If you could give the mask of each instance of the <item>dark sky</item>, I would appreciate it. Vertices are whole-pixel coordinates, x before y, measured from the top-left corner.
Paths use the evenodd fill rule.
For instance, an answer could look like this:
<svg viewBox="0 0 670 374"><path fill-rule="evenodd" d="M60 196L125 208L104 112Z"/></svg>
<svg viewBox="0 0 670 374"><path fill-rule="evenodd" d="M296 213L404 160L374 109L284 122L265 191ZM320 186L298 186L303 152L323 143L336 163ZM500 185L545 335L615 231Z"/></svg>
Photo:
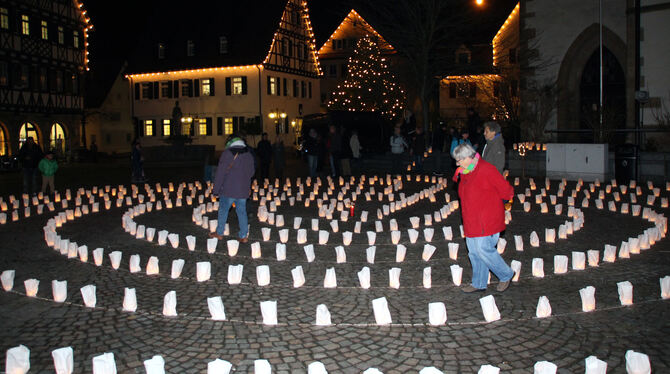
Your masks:
<svg viewBox="0 0 670 374"><path fill-rule="evenodd" d="M95 92L102 87L109 87L124 62L135 49L138 40L147 27L151 27L153 11L155 7L176 6L201 6L205 12L210 1L234 1L232 0L193 0L189 1L141 0L84 0L84 7L88 12L95 29L90 33L90 73L89 82L93 85L89 91L93 103L100 100L106 92ZM310 18L317 38L317 49L326 40L357 1L372 1L370 0L308 0ZM487 4L476 13L482 17L477 22L482 25L481 32L491 38L518 0L484 0ZM474 2L474 0L462 0L468 2ZM254 15L248 15L252 20Z"/></svg>

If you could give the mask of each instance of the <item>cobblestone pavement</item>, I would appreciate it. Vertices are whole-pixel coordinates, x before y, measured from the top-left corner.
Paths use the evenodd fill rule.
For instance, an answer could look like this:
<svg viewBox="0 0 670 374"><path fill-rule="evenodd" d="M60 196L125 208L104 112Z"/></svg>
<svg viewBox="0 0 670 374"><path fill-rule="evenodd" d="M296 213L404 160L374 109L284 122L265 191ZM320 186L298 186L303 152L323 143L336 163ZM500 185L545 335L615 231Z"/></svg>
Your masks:
<svg viewBox="0 0 670 374"><path fill-rule="evenodd" d="M609 372L625 372L625 352L630 349L649 355L653 372L670 372L667 354L670 348L670 301L661 299L659 279L670 274L670 247L666 238L655 243L651 248L610 263L602 261L604 244L615 245L619 254L621 243L655 226L641 216L619 213L622 203L630 203L630 194L622 194L615 213L607 210L613 194L605 195L604 209L597 209L595 201L605 182L590 194L589 208L580 208L584 215L584 228L555 243L545 242L544 228L556 228L568 220L567 198L576 185L570 181L556 203L564 204L563 212L556 216L548 195L555 194L560 181L553 181L543 200L551 213L541 213L534 199L544 181L526 199L532 203L528 213L516 199L505 237L508 243L502 258L522 262L520 279L503 293L495 292L497 281L494 275L486 293L463 294L452 281L450 266L457 263L464 268L463 284L467 284L472 274L464 241L459 234L460 209L432 225L436 232L430 244L438 248L428 262L421 259L426 240L422 233L414 244L409 242L410 217L419 216L424 227L424 214L433 214L445 205L445 192L455 198L451 183L430 202L427 198L382 218L383 231L377 233L375 263L367 263L368 231L374 231L378 208L387 203L358 197L355 217L339 224L339 233L331 232L327 245L318 245L318 234L311 230L311 219L319 217L316 201L306 208L302 200L290 207L285 201L277 210L289 231L286 261L278 261L275 254L279 228L257 221L258 202L250 200L248 206L251 226L250 239L233 258L228 255L225 242L219 242L215 253L206 252L207 231L193 222L194 205L155 210L133 217L136 224L180 234L179 248L135 238L122 228L122 216L130 206L116 207L71 220L55 230L61 236L89 248L88 262L65 256L47 245L42 227L63 208L24 218L22 205L19 221L0 225L0 270L16 270L13 291L0 291L0 361L4 362L6 349L22 344L30 348L31 373L53 372L51 350L69 345L74 348L75 372L91 372L91 357L113 351L119 373L144 373L143 362L155 355L164 356L167 373L206 373L207 363L217 358L230 361L238 372L252 372L255 359L267 359L277 373L306 373L308 364L319 360L332 373L359 373L374 366L385 373L416 372L431 365L445 372L476 373L481 365L491 364L506 372L531 372L535 362L545 360L557 364L559 373L584 372L584 359L592 354L608 363ZM600 266L554 274L554 255L600 250ZM370 216L346 248L346 263L337 263L334 247L341 244L343 231L354 231L354 223L364 209ZM376 325L371 300L385 296L394 323L385 327ZM309 263L292 227L294 216L304 217L300 228L307 229L307 243L314 244L315 260ZM645 204L650 191L645 183L636 202L662 215L668 210L660 206L669 193L663 185L652 206ZM502 318L487 324L478 299L485 295L494 296ZM429 325L428 303L444 302L449 318L444 326ZM396 245L391 243L390 218L396 219L407 254L403 262L396 262ZM222 296L227 321L212 321L205 298ZM588 286L596 287L596 311L583 313L579 289ZM264 325L259 303L276 299L278 325ZM628 280L634 285L634 305L621 307L616 284ZM176 291L178 317L163 317L163 296L170 290ZM121 310L125 287L136 288L138 309L134 314ZM79 288L92 283L97 287L97 307L85 308ZM66 303L53 302L51 280L68 280ZM315 326L316 306L325 303L331 314L332 326ZM228 285L227 272L230 264L245 265L241 284ZM552 317L535 318L538 298L544 295L551 301ZM196 282L196 262L211 261L211 280ZM255 268L260 265L270 266L271 280L269 286L258 286ZM435 184L403 180L403 191L408 196ZM32 277L41 281L37 297L26 297L23 281ZM371 269L371 288L361 289L357 273L364 265ZM294 289L291 270L298 265L303 267L306 284ZM545 276L541 279L530 274L533 258L543 258ZM169 270L174 259L186 260L181 277L172 280ZM144 270L150 256L158 257L160 274L148 276ZM389 268L401 268L399 289L389 287ZM335 268L337 288L323 288L327 268ZM114 270L107 255L114 250L124 253L118 270ZM139 254L141 272L129 272L129 257ZM95 266L91 250L104 247L103 265ZM423 269L432 268L432 288L423 288ZM449 259L448 242L460 244L457 259ZM250 246L259 241L263 256L253 259ZM523 236L525 251L515 251L514 235ZM184 236L196 236L196 249L189 252ZM532 230L540 236L540 247L532 247L529 240ZM263 241L261 227L272 227L270 241ZM445 239L441 227L451 227L454 235L450 242ZM330 232L329 219L319 218L319 228ZM230 211L231 232L237 232L237 217ZM586 182L576 201L579 208L588 186ZM524 193L526 186L522 180L515 193ZM215 211L205 215L216 220ZM385 187L375 184L378 193Z"/></svg>

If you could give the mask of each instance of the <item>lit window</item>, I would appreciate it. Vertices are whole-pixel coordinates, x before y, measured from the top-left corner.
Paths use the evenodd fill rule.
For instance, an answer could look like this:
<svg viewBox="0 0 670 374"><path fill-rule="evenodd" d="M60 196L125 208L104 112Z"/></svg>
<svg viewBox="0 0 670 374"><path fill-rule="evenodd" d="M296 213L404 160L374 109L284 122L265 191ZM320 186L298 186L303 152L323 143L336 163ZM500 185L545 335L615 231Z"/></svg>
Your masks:
<svg viewBox="0 0 670 374"><path fill-rule="evenodd" d="M219 50L220 54L224 54L228 53L228 41L226 36L220 36L219 39Z"/></svg>
<svg viewBox="0 0 670 374"><path fill-rule="evenodd" d="M233 94L236 95L241 95L243 91L243 81L242 77L234 77L232 78L232 82Z"/></svg>
<svg viewBox="0 0 670 374"><path fill-rule="evenodd" d="M41 21L41 35L42 39L47 40L48 40L48 28L47 21L43 21L45 20Z"/></svg>
<svg viewBox="0 0 670 374"><path fill-rule="evenodd" d="M161 43L159 43L158 46L158 59L164 59L165 57L165 44Z"/></svg>
<svg viewBox="0 0 670 374"><path fill-rule="evenodd" d="M187 43L187 56L194 56L195 52L195 45L193 41L192 40L188 40Z"/></svg>
<svg viewBox="0 0 670 374"><path fill-rule="evenodd" d="M189 121L182 121L182 135L186 135L187 137L189 134L190 136L192 123Z"/></svg>
<svg viewBox="0 0 670 374"><path fill-rule="evenodd" d="M152 136L154 135L153 130L153 120L145 120L145 136Z"/></svg>
<svg viewBox="0 0 670 374"><path fill-rule="evenodd" d="M60 44L64 44L65 40L65 36L64 29L62 26L58 26L58 43Z"/></svg>
<svg viewBox="0 0 670 374"><path fill-rule="evenodd" d="M6 8L0 8L0 27L3 29L9 29L9 20L8 9Z"/></svg>
<svg viewBox="0 0 670 374"><path fill-rule="evenodd" d="M201 79L201 96L210 96L211 94L211 80L209 79Z"/></svg>
<svg viewBox="0 0 670 374"><path fill-rule="evenodd" d="M21 16L22 24L22 34L25 35L29 35L30 33L30 27L29 16L27 15L23 15Z"/></svg>
<svg viewBox="0 0 670 374"><path fill-rule="evenodd" d="M233 134L233 118L231 117L226 117L224 120L224 134L227 135Z"/></svg>
<svg viewBox="0 0 670 374"><path fill-rule="evenodd" d="M278 78L274 77L269 77L269 88L268 86L269 94L272 95L277 95Z"/></svg>
<svg viewBox="0 0 670 374"><path fill-rule="evenodd" d="M166 136L170 136L171 129L170 124L170 120L168 119L163 119L163 135Z"/></svg>
<svg viewBox="0 0 670 374"><path fill-rule="evenodd" d="M208 135L207 130L207 122L205 118L202 118L198 120L198 131L199 135Z"/></svg>
<svg viewBox="0 0 670 374"><path fill-rule="evenodd" d="M73 47L75 48L79 48L79 32L77 31L73 31Z"/></svg>

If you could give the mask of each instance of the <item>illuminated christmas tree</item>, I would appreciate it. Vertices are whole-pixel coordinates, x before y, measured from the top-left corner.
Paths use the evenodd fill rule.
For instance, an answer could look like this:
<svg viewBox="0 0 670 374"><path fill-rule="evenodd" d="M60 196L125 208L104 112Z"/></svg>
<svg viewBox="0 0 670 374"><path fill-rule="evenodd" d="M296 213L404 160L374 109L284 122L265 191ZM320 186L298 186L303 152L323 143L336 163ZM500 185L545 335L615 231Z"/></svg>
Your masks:
<svg viewBox="0 0 670 374"><path fill-rule="evenodd" d="M345 80L331 95L332 99L328 103L328 108L333 110L364 111L378 112L384 117L390 120L400 115L405 103L405 92L399 87L394 73L389 70L386 60L381 54L377 42L367 35L358 41L352 55L348 61L348 74Z"/></svg>

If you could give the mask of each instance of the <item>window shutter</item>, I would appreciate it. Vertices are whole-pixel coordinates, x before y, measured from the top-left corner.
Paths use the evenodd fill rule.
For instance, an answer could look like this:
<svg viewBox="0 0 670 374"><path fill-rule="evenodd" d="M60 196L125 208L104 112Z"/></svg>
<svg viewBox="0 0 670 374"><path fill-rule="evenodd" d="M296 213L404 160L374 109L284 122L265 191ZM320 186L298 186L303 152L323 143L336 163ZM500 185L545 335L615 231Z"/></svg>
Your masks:
<svg viewBox="0 0 670 374"><path fill-rule="evenodd" d="M244 116L240 116L239 118L238 116L238 132L242 131L243 129L245 132L249 132L245 125L245 118Z"/></svg>
<svg viewBox="0 0 670 374"><path fill-rule="evenodd" d="M189 97L193 97L193 82L189 80L187 84L188 86L188 95Z"/></svg>
<svg viewBox="0 0 670 374"><path fill-rule="evenodd" d="M194 136L195 135L195 131L194 131L196 126L196 122L194 121L189 124L190 125L190 129L189 134L190 136Z"/></svg>
<svg viewBox="0 0 670 374"><path fill-rule="evenodd" d="M285 78L283 78L283 90L284 96L287 96L287 79Z"/></svg>
<svg viewBox="0 0 670 374"><path fill-rule="evenodd" d="M158 129L160 126L158 125L158 121L159 120L155 119L152 122L152 132L153 136L158 136L158 132L157 134Z"/></svg>
<svg viewBox="0 0 670 374"><path fill-rule="evenodd" d="M232 88L231 79L230 77L226 77L225 80L226 95L229 96L230 96L232 92Z"/></svg>
<svg viewBox="0 0 670 374"><path fill-rule="evenodd" d="M267 80L267 88L266 86L267 94L270 95L271 93L271 78L269 75L266 80Z"/></svg>
<svg viewBox="0 0 670 374"><path fill-rule="evenodd" d="M134 83L134 92L135 100L139 100L140 98L140 84L138 83Z"/></svg>
<svg viewBox="0 0 670 374"><path fill-rule="evenodd" d="M154 82L152 83L153 87L153 99L157 99L160 97L159 94L159 82Z"/></svg>
<svg viewBox="0 0 670 374"><path fill-rule="evenodd" d="M178 98L179 96L179 91L180 85L179 87L179 82L178 80L174 80L173 83L173 93L172 97L174 98Z"/></svg>
<svg viewBox="0 0 670 374"><path fill-rule="evenodd" d="M207 117L206 120L206 128L207 134L205 134L209 136L213 135L212 126L212 119L211 117Z"/></svg>
<svg viewBox="0 0 670 374"><path fill-rule="evenodd" d="M284 123L284 131L285 129L284 133L287 134L289 133L289 124L288 117L283 119Z"/></svg>
<svg viewBox="0 0 670 374"><path fill-rule="evenodd" d="M210 96L215 96L215 80L214 78L210 78Z"/></svg>
<svg viewBox="0 0 670 374"><path fill-rule="evenodd" d="M145 122L144 120L140 120L139 123L139 135L140 137L144 136L144 130Z"/></svg>
<svg viewBox="0 0 670 374"><path fill-rule="evenodd" d="M153 90L152 83L150 82L148 83L143 83L143 85L148 84L149 86L148 92L148 96L145 98L143 96L143 99L149 99L153 99ZM144 92L144 86L142 91Z"/></svg>
<svg viewBox="0 0 670 374"><path fill-rule="evenodd" d="M243 95L247 95L247 78L248 77L244 76L242 78L242 93Z"/></svg>
<svg viewBox="0 0 670 374"><path fill-rule="evenodd" d="M193 82L193 96L198 97L200 96L200 80L198 79L194 79Z"/></svg>
<svg viewBox="0 0 670 374"><path fill-rule="evenodd" d="M239 131L239 117L235 116L233 118L233 133L238 133Z"/></svg>
<svg viewBox="0 0 670 374"><path fill-rule="evenodd" d="M167 83L168 86L167 95L168 98L172 98L172 84L169 80L168 82L161 82L161 84L166 83ZM162 88L161 86L161 90L162 92Z"/></svg>
<svg viewBox="0 0 670 374"><path fill-rule="evenodd" d="M281 80L278 76L276 82L277 88L277 96L281 96Z"/></svg>
<svg viewBox="0 0 670 374"><path fill-rule="evenodd" d="M217 117L217 135L223 135L223 118L221 117Z"/></svg>

